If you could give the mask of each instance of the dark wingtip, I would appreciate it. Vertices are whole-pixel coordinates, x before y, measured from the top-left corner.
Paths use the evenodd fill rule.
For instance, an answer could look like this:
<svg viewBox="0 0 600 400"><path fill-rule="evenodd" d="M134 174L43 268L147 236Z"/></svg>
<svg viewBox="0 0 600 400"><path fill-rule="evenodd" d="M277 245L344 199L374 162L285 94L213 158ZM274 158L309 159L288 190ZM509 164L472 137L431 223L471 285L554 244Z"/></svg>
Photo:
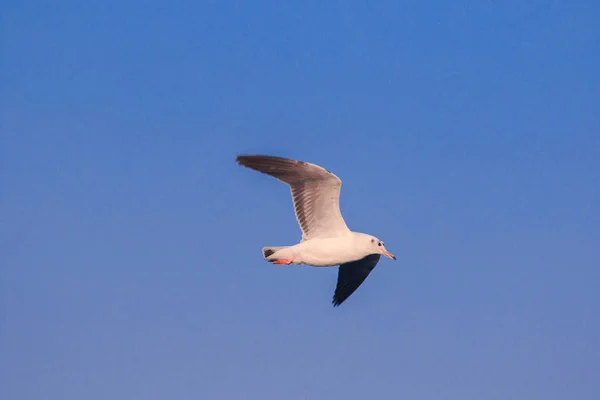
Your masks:
<svg viewBox="0 0 600 400"><path fill-rule="evenodd" d="M265 249L263 255L264 253L264 258L266 258L272 255L273 253L274 255L274 251L270 249Z"/></svg>
<svg viewBox="0 0 600 400"><path fill-rule="evenodd" d="M246 154L242 155L237 155L235 159L238 165L243 165L244 161L247 159L248 155L244 155Z"/></svg>
<svg viewBox="0 0 600 400"><path fill-rule="evenodd" d="M262 154L241 154L235 157L238 164L243 164L249 161L258 161L265 162L263 161L290 163L302 163L306 164L306 162L285 157L279 156L270 155Z"/></svg>
<svg viewBox="0 0 600 400"><path fill-rule="evenodd" d="M259 155L253 154L243 154L236 156L236 160L237 164L245 167L252 168L259 160L267 158L267 159L272 157L270 156Z"/></svg>

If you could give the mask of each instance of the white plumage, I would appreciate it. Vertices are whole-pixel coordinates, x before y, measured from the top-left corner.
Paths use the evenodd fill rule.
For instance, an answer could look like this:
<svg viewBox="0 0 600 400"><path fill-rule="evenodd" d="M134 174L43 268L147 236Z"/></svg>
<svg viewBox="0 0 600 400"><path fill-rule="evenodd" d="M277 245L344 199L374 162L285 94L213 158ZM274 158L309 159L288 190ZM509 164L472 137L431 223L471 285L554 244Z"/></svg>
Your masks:
<svg viewBox="0 0 600 400"><path fill-rule="evenodd" d="M241 155L236 158L239 164L274 177L290 185L296 218L302 232L302 239L298 244L291 246L272 246L263 248L263 256L267 261L282 265L294 263L320 267L341 265L338 277L338 284L333 301L334 305L339 305L357 289L377 263L381 254L395 260L394 256L386 250L383 242L371 235L351 231L347 226L340 211L339 200L342 182L336 175L317 165L306 162L271 156L257 155Z"/></svg>

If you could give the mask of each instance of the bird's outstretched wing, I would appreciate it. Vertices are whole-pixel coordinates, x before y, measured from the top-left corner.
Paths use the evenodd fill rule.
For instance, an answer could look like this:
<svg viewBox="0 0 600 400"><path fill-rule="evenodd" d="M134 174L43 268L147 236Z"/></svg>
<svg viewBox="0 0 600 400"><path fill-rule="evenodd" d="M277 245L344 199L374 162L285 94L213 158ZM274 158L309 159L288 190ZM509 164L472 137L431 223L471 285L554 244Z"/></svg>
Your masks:
<svg viewBox="0 0 600 400"><path fill-rule="evenodd" d="M381 256L380 254L372 254L353 262L342 264L339 267L337 283L332 302L335 307L340 305L349 297L353 294L356 290L365 280L378 263Z"/></svg>
<svg viewBox="0 0 600 400"><path fill-rule="evenodd" d="M340 236L351 233L340 212L339 201L342 182L336 175L317 165L305 162L280 157L260 155L241 155L235 158L239 164L274 177L290 186L296 217L302 231L302 241L318 237L320 238Z"/></svg>

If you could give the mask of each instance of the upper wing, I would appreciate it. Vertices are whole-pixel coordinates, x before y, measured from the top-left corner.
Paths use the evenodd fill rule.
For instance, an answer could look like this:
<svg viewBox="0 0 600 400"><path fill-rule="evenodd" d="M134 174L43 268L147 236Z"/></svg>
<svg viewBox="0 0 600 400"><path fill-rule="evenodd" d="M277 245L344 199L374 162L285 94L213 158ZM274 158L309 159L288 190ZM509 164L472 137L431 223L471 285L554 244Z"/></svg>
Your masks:
<svg viewBox="0 0 600 400"><path fill-rule="evenodd" d="M336 175L315 164L278 157L258 155L241 155L236 158L237 162L241 165L272 176L290 185L296 217L303 234L302 241L317 237L329 237L340 236L350 232L341 214L339 203L339 199L342 182Z"/></svg>
<svg viewBox="0 0 600 400"><path fill-rule="evenodd" d="M380 254L371 254L362 259L352 262L340 265L338 273L337 285L335 291L332 302L335 308L341 304L356 291L356 290L364 281L377 264L381 256Z"/></svg>

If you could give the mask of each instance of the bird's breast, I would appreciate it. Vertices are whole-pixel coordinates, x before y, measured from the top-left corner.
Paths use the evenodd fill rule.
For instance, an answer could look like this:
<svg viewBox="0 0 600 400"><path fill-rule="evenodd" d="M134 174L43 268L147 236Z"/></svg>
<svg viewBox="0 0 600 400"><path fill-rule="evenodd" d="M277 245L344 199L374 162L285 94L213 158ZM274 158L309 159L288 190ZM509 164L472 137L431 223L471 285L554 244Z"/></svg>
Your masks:
<svg viewBox="0 0 600 400"><path fill-rule="evenodd" d="M305 264L316 266L336 266L348 262L357 260L365 257L362 253L358 251L351 237L337 237L333 238L317 238L308 240L297 245L298 258Z"/></svg>

